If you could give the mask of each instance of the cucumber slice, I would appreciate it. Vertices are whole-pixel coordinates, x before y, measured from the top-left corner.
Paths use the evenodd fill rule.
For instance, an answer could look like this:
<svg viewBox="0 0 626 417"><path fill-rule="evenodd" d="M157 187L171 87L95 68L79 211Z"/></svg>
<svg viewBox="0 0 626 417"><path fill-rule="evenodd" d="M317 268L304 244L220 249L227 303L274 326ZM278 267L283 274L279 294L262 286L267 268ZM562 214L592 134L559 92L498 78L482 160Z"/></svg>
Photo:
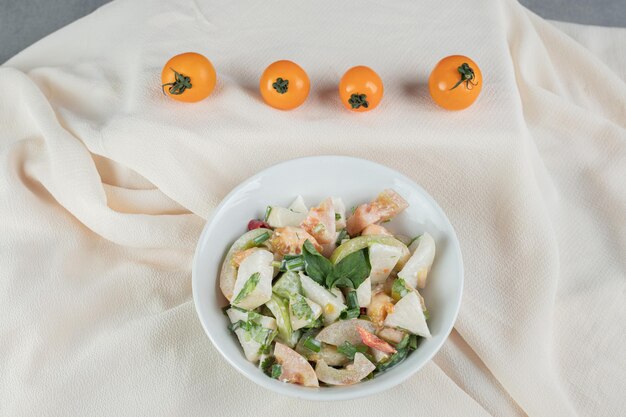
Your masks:
<svg viewBox="0 0 626 417"><path fill-rule="evenodd" d="M375 243L397 247L401 249L401 256L396 265L396 268L402 268L411 255L408 248L401 242L393 237L384 235L368 235L366 236L360 236L349 240L338 247L333 253L330 260L333 264L336 264L349 255L362 249L371 247Z"/></svg>
<svg viewBox="0 0 626 417"><path fill-rule="evenodd" d="M275 282L272 291L279 296L288 299L298 294L302 294L302 289L299 276L297 272L291 271L287 271Z"/></svg>
<svg viewBox="0 0 626 417"><path fill-rule="evenodd" d="M295 346L297 342L293 342L293 331L289 314L288 301L274 294L272 294L271 299L265 304L275 317L278 330L278 336L282 341L284 343L291 347Z"/></svg>

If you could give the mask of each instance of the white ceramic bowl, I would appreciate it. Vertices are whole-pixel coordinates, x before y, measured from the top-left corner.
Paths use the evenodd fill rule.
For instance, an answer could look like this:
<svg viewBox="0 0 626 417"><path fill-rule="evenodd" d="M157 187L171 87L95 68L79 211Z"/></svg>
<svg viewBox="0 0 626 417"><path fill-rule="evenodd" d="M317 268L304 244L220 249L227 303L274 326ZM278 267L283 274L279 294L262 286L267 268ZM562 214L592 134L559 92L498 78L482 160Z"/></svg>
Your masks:
<svg viewBox="0 0 626 417"><path fill-rule="evenodd" d="M460 307L463 284L463 266L459 243L453 228L442 210L428 193L405 176L390 168L365 160L341 156L321 156L297 159L280 163L262 171L246 180L230 192L213 212L202 233L195 254L192 277L193 297L198 315L206 333L222 356L238 371L261 386L281 394L309 400L341 400L357 398L381 392L403 382L428 362L441 347L451 331ZM430 313L429 327L433 338L421 340L419 347L397 366L375 378L352 386L311 388L280 382L264 375L257 366L247 361L234 334L228 330L229 321L221 309L228 303L219 290L219 272L223 258L232 243L245 232L248 220L262 217L267 205L287 206L300 193L310 207L328 196L340 196L348 207L372 200L384 188L393 188L409 202L410 207L385 226L396 233L411 236L427 231L436 240L437 254L425 290L421 291Z"/></svg>

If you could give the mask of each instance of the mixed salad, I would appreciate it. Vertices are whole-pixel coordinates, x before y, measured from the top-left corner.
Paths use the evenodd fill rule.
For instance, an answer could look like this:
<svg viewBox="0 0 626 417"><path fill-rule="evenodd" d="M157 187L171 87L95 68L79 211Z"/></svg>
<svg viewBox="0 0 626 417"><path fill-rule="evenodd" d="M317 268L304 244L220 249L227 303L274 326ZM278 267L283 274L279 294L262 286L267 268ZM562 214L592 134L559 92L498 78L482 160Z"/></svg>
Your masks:
<svg viewBox="0 0 626 417"><path fill-rule="evenodd" d="M220 288L230 303L225 312L248 360L257 364L266 375L281 381L312 387L321 385L347 385L371 378L403 361L411 351L416 349L421 337L430 338L428 311L418 289L424 288L435 254L435 242L428 232L413 238L393 234L383 225L408 207L408 203L395 191L388 189L383 191L372 201L354 208L348 217L343 200L331 196L309 210L300 195L289 207L268 206L264 220L250 220L246 233L236 240L226 255L221 269Z"/></svg>

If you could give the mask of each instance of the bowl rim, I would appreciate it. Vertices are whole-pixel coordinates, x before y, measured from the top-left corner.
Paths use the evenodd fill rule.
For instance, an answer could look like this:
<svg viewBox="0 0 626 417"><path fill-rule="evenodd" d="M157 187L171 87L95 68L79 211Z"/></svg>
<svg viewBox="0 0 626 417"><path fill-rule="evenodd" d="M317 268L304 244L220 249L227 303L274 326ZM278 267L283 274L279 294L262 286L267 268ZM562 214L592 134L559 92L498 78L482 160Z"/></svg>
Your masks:
<svg viewBox="0 0 626 417"><path fill-rule="evenodd" d="M215 348L228 363L241 374L258 385L273 392L294 398L319 401L330 401L356 399L383 392L405 381L426 365L439 352L451 333L457 320L461 305L464 288L465 272L460 243L455 229L444 211L430 194L422 187L410 178L393 168L367 159L341 155L317 155L288 159L268 166L242 181L229 192L212 211L206 221L197 243L192 262L192 296L196 313L204 331ZM389 372L396 371L395 378L365 386L365 383L351 385L349 390L343 387L324 388L320 389L295 385L273 380L259 372L253 374L241 369L238 365L223 349L214 337L200 311L200 300L197 287L199 278L197 273L200 249L214 217L230 199L249 184L269 171L284 165L300 161L309 161L317 159L330 159L328 158L371 164L390 171L419 190L432 207L440 213L443 220L451 232L451 246L458 255L459 283L458 297L455 301L453 318L445 329L445 334L432 351L422 362L412 367L397 367ZM332 396L326 395L327 388L335 391Z"/></svg>

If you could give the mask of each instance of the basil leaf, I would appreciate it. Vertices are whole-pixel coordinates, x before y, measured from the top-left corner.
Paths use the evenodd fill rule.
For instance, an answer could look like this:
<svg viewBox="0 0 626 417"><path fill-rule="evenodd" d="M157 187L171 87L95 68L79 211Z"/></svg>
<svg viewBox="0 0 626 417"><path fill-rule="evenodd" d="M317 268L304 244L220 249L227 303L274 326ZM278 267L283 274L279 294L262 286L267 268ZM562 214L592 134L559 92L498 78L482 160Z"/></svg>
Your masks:
<svg viewBox="0 0 626 417"><path fill-rule="evenodd" d="M241 290L231 304L237 304L247 297L256 287L259 282L260 278L260 274L258 272L254 272L250 277L243 286Z"/></svg>
<svg viewBox="0 0 626 417"><path fill-rule="evenodd" d="M370 275L371 267L368 257L366 254L366 249L362 249L347 256L334 266L333 272L326 277L326 285L329 289L335 286L345 287L358 288L363 281Z"/></svg>
<svg viewBox="0 0 626 417"><path fill-rule="evenodd" d="M304 266L306 274L315 281L321 285L323 285L327 277L331 272L333 268L331 262L317 251L311 242L308 239L303 246L302 254L304 259Z"/></svg>

